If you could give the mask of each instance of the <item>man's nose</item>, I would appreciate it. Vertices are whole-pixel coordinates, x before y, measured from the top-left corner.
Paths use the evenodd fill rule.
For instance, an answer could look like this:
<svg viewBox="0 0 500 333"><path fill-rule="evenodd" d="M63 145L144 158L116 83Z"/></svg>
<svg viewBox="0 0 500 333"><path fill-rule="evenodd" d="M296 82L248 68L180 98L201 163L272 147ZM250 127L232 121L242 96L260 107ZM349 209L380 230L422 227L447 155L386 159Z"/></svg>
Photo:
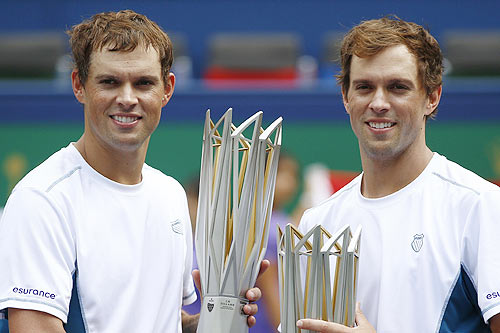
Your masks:
<svg viewBox="0 0 500 333"><path fill-rule="evenodd" d="M127 109L134 105L138 104L138 100L133 87L132 85L127 83L128 84L123 84L121 88L117 97L117 103Z"/></svg>
<svg viewBox="0 0 500 333"><path fill-rule="evenodd" d="M382 88L377 88L373 94L369 106L369 108L373 111L377 113L385 112L389 110L390 106L390 104L387 97L387 92Z"/></svg>

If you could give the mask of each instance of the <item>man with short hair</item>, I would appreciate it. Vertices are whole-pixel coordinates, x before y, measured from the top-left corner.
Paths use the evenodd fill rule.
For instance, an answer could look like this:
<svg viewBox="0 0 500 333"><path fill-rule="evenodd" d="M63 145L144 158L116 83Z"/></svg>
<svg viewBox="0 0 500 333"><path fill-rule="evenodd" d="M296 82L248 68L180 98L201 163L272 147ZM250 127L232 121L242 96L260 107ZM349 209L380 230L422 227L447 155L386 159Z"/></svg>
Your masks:
<svg viewBox="0 0 500 333"><path fill-rule="evenodd" d="M182 332L195 332L198 316L191 316L181 311L182 304L191 304L196 298L191 272L192 258L192 234L185 192L178 182L144 163L150 138L159 123L162 109L169 101L174 91L175 77L170 71L173 59L170 39L155 22L130 10L100 13L74 27L68 32L75 65L71 78L74 95L84 107L85 128L80 139L55 153L18 183L7 202L0 227L0 309L7 309L11 332L60 332L80 324L87 332ZM250 326L255 322L256 304L248 304L244 309ZM260 298L260 289L253 288L246 295L252 302ZM68 322L68 312L76 313L77 322Z"/></svg>
<svg viewBox="0 0 500 333"><path fill-rule="evenodd" d="M420 25L395 18L386 17L381 19L366 21L350 30L343 40L341 51L342 72L338 77L346 110L350 117L351 126L358 139L363 173L320 205L305 212L300 224L300 231L305 232L319 222L332 233L348 223L354 230L361 224L362 233L357 296L364 313L358 308L356 315L357 327L352 328L319 320L303 319L296 322L299 328L323 332L432 332L500 332L500 248L497 238L500 233L500 189L471 172L428 149L425 138L426 120L436 114L442 91L442 54L437 41Z"/></svg>

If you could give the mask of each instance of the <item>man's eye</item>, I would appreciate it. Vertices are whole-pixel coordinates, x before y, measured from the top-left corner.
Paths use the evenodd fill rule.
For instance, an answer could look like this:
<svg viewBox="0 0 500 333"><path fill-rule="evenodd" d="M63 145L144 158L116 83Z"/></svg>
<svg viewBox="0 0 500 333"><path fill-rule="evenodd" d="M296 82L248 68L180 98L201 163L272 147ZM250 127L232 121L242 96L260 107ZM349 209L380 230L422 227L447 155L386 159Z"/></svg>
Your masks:
<svg viewBox="0 0 500 333"><path fill-rule="evenodd" d="M138 85L145 86L149 85L153 85L154 83L150 80L140 80L138 83Z"/></svg>
<svg viewBox="0 0 500 333"><path fill-rule="evenodd" d="M365 84L361 85L357 85L356 87L356 90L363 90L370 89L370 86Z"/></svg>
<svg viewBox="0 0 500 333"><path fill-rule="evenodd" d="M391 86L392 89L399 90L408 90L408 87L406 85L400 84L395 84Z"/></svg>
<svg viewBox="0 0 500 333"><path fill-rule="evenodd" d="M116 83L116 80L112 79L104 79L100 81L100 83L108 85L111 85Z"/></svg>

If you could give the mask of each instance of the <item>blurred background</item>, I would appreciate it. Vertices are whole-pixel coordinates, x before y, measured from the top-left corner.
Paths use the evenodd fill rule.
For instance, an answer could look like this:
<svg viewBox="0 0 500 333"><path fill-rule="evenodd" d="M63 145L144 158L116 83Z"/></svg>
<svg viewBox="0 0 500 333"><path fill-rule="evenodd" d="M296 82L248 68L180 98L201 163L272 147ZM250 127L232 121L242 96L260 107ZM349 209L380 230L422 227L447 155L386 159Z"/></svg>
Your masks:
<svg viewBox="0 0 500 333"><path fill-rule="evenodd" d="M83 129L83 110L73 97L70 82L71 62L65 30L97 12L132 8L155 21L173 38L175 58L173 72L178 76L174 96L164 110L161 123L151 140L147 163L174 177L187 186L199 173L204 113L210 107L213 118L217 118L231 106L237 124L261 109L268 124L281 115L284 119L283 148L294 162L294 185L278 208L291 222L296 222L302 209L323 199L360 172L359 151L333 75L337 72L338 43L343 33L362 20L376 18L391 14L424 25L440 42L446 58L446 72L442 98L437 119L429 122L427 136L431 148L488 179L500 183L500 1L395 1L274 0L150 1L28 1L2 0L3 14L0 24L0 214L10 192L19 179L54 152L79 138Z"/></svg>
<svg viewBox="0 0 500 333"><path fill-rule="evenodd" d="M210 107L215 119L229 107L233 107L237 123L259 110L264 110L265 120L269 123L279 116L284 118L284 148L299 161L301 176L311 163L320 163L329 169L360 172L360 164L357 144L348 122L334 78L339 38L352 26L365 19L377 18L391 13L426 26L441 44L447 60L447 71L438 118L429 122L428 141L432 148L489 179L500 179L500 13L499 1L331 1L311 0L265 1L261 0L205 1L55 1L15 1L3 0L2 5L4 14L0 24L0 207L4 205L10 190L23 175L69 141L78 139L83 129L83 111L71 93L69 77L71 67L65 30L97 12L130 8L146 15L157 22L172 36L175 52L174 71L177 76L176 92L165 109L160 127L153 136L147 162L184 183L198 173L200 161L202 126L205 110Z"/></svg>

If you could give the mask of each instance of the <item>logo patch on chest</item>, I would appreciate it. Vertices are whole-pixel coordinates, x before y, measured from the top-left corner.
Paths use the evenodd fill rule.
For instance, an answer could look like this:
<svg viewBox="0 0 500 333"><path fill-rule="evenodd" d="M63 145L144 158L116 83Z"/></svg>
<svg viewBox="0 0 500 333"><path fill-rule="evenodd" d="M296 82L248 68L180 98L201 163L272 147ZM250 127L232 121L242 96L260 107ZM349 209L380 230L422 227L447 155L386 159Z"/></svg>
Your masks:
<svg viewBox="0 0 500 333"><path fill-rule="evenodd" d="M411 245L412 249L416 252L419 252L421 249L423 245L424 234L415 234L413 237L413 242L412 240Z"/></svg>
<svg viewBox="0 0 500 333"><path fill-rule="evenodd" d="M177 220L170 222L172 229L175 233L183 235L183 227L182 223L178 218Z"/></svg>

